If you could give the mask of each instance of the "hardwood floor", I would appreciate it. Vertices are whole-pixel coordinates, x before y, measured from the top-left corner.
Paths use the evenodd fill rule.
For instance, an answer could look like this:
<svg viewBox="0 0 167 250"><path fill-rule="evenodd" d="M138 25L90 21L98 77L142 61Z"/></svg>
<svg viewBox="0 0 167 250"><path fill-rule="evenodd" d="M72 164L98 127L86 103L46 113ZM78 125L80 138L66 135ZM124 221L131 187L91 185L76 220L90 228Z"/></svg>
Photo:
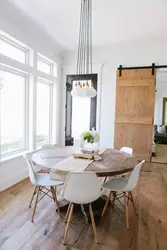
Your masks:
<svg viewBox="0 0 167 250"><path fill-rule="evenodd" d="M167 250L167 164L161 164L153 163L146 166L145 170L150 172L141 172L140 184L139 209L139 222L138 227L139 225L138 238L138 249L147 250Z"/></svg>
<svg viewBox="0 0 167 250"><path fill-rule="evenodd" d="M152 158L152 162L157 163L162 163L167 164L167 145L160 144L156 144L156 156L153 156Z"/></svg>
<svg viewBox="0 0 167 250"><path fill-rule="evenodd" d="M31 221L32 209L28 207L29 201L33 191L33 187L29 180L25 180L0 194L0 250L41 250L45 249L50 250L72 250L76 249L103 250L124 250L128 249L135 250L167 250L167 217L166 213L167 205L167 165L152 163L146 163L141 172L140 183L139 187L135 190L135 194L140 191L139 197L134 200L138 204L139 202L138 210L139 214L137 218L134 214L132 204L129 205L130 230L127 230L125 225L124 210L117 202L115 207L109 206L102 220L97 226L97 230L99 238L99 244L95 244L93 232L91 226L81 215L73 217L69 233L67 245L63 246L63 240L65 228L64 220L65 214L59 216L55 210L56 204L47 196L39 202L33 224Z"/></svg>

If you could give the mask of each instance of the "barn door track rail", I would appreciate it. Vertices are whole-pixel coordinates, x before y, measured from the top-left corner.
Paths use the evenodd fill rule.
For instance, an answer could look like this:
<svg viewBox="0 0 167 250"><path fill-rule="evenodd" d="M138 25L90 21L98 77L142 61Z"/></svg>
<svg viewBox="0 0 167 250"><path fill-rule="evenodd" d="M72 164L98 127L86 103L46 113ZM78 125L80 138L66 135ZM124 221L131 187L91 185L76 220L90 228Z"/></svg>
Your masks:
<svg viewBox="0 0 167 250"><path fill-rule="evenodd" d="M129 70L144 69L152 69L152 75L156 74L155 73L155 69L162 68L167 68L167 65L155 65L155 63L151 63L153 64L149 66L143 66L129 67L124 67L121 65L120 64L118 68L119 72L119 77L123 76L122 75L122 71L125 70Z"/></svg>

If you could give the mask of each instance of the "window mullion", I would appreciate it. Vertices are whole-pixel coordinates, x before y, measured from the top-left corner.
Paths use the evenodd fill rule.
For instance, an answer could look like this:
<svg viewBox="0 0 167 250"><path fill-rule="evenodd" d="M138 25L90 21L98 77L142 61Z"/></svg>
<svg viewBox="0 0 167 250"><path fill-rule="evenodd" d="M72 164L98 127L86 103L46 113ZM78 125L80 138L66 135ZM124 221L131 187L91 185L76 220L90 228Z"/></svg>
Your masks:
<svg viewBox="0 0 167 250"><path fill-rule="evenodd" d="M30 79L28 75L25 79L26 82L24 83L26 84L25 91L25 143L26 149L29 149L30 145L29 138L29 133L30 135L29 130L29 87Z"/></svg>
<svg viewBox="0 0 167 250"><path fill-rule="evenodd" d="M37 149L36 148L36 139L37 123L37 79L38 81L37 74L37 53L34 53L34 59L33 57L34 61L33 63L35 70L35 72L33 76L33 112L32 110L33 114L33 125L32 123L33 129L32 127L33 133L33 144L32 142L33 150Z"/></svg>
<svg viewBox="0 0 167 250"><path fill-rule="evenodd" d="M49 111L50 109L49 116L49 141L52 142L52 136L53 132L52 134L53 130L53 84L51 84L50 87L50 96L49 100L50 98L49 107Z"/></svg>

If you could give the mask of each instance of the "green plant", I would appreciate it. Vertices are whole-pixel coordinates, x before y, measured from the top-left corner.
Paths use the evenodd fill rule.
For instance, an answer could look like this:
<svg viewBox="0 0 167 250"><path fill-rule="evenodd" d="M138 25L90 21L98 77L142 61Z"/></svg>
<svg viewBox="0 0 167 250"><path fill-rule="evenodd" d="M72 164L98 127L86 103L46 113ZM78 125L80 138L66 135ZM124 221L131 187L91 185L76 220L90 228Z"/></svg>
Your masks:
<svg viewBox="0 0 167 250"><path fill-rule="evenodd" d="M81 137L82 141L90 143L94 143L94 137L91 133L90 131L84 131L81 135Z"/></svg>

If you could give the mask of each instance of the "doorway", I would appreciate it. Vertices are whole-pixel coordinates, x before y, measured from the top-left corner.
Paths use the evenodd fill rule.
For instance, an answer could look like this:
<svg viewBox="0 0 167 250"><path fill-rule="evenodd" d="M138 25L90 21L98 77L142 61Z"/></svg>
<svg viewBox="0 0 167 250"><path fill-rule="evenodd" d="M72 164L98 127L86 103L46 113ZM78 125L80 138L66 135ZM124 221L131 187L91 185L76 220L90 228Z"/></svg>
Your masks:
<svg viewBox="0 0 167 250"><path fill-rule="evenodd" d="M97 96L93 98L74 98L71 96L71 92L73 87L77 81L83 82L81 81L91 81L93 86L96 90L97 92L97 87L98 75L96 74L89 74L85 75L67 75L66 82L66 104L65 106L66 110L65 115L66 113L65 122L66 120L65 127L65 146L72 146L73 144L73 139L74 137L78 137L83 131L88 130L92 130L92 128L96 128L96 116L97 100Z"/></svg>
<svg viewBox="0 0 167 250"><path fill-rule="evenodd" d="M167 82L167 72L165 71L157 71L156 82L155 106L154 111L154 124L153 135L152 154L152 162L163 163L167 163Z"/></svg>

